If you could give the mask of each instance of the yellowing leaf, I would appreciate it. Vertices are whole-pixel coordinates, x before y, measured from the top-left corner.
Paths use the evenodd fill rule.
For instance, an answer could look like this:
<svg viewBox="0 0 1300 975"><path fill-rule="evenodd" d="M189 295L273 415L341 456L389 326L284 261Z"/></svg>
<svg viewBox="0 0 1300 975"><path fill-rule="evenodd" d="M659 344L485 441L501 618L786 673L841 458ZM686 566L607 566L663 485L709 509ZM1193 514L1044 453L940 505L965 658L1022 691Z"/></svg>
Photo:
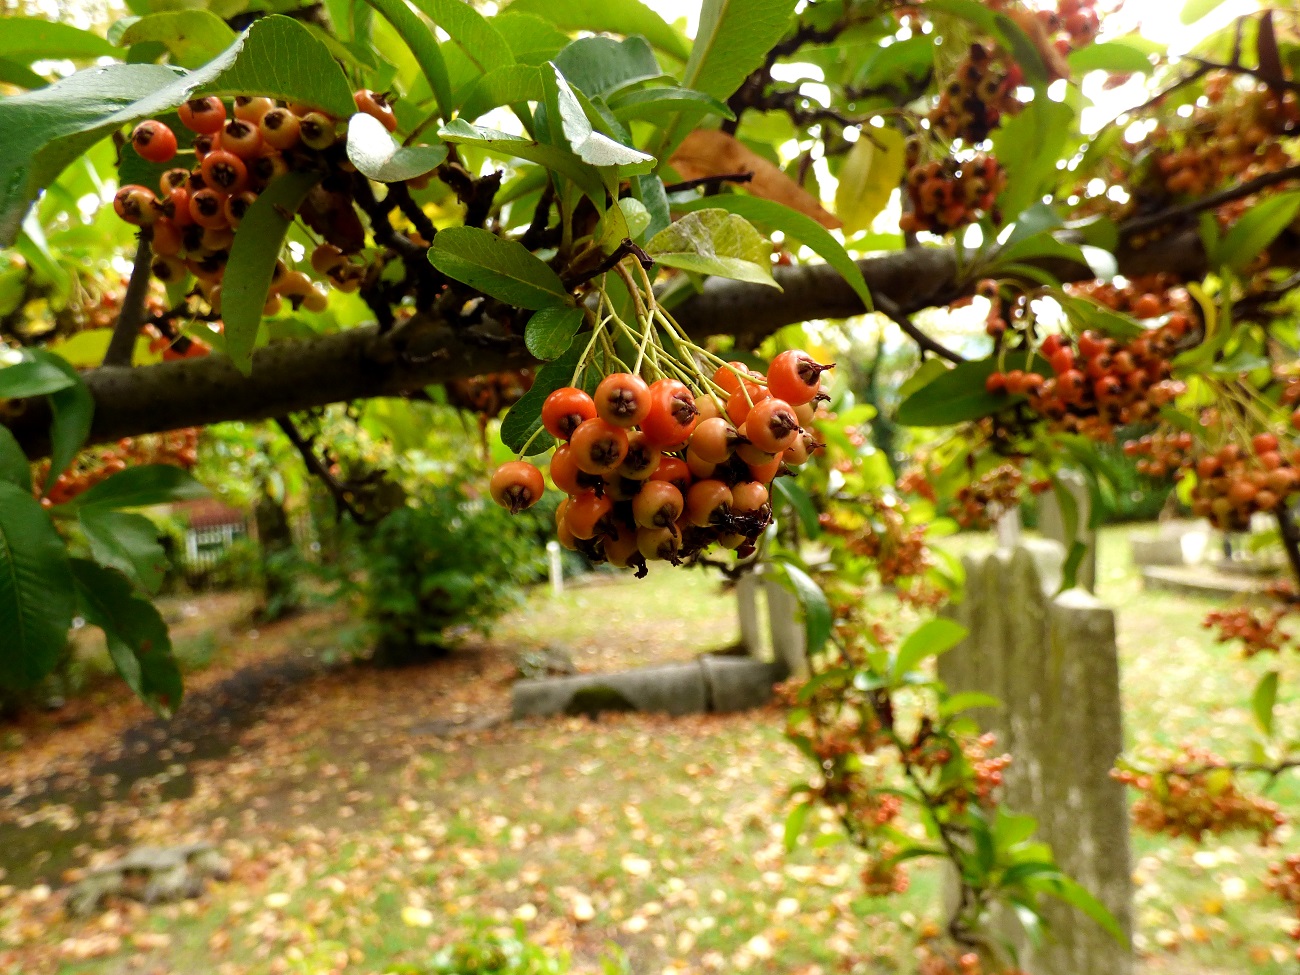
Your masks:
<svg viewBox="0 0 1300 975"><path fill-rule="evenodd" d="M905 147L903 135L894 129L865 129L846 157L840 171L834 207L847 235L868 230L874 218L888 203L893 191L900 183L904 169Z"/></svg>
<svg viewBox="0 0 1300 975"><path fill-rule="evenodd" d="M701 129L690 133L671 158L671 166L686 180L740 173L753 173L752 178L746 185L750 194L781 203L810 217L828 229L840 228L840 219L823 208L818 200L800 186L773 163L759 155L729 134L719 130Z"/></svg>
<svg viewBox="0 0 1300 975"><path fill-rule="evenodd" d="M433 924L434 916L428 909L407 904L402 910L401 917L404 923L410 927L428 927Z"/></svg>

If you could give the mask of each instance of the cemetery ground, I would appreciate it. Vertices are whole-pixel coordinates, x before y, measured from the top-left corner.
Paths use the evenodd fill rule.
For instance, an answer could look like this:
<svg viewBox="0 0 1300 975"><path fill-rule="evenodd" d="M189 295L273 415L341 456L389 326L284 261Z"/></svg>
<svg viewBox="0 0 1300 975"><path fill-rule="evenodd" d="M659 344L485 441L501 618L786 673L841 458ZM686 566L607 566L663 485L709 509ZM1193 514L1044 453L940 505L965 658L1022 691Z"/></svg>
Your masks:
<svg viewBox="0 0 1300 975"><path fill-rule="evenodd" d="M624 714L505 724L514 650L548 644L566 648L581 670L605 670L686 657L736 641L734 603L696 573L660 571L641 582L623 579L571 589L557 601L540 587L523 609L443 662L389 672L345 664L339 651L357 636L345 613L325 606L265 627L248 623L252 600L240 594L207 595L170 604L191 700L172 729L158 724L116 684L107 681L66 706L0 730L0 973L220 973L420 971L437 947L484 927L518 927L547 950L571 952L577 971L600 971L600 958L617 945L630 972L834 973L850 957L869 972L897 972L935 913L937 875L917 868L908 894L885 901L862 896L851 847L816 843L820 823L787 855L782 840L788 788L808 776L807 762L782 740L780 709L679 719ZM1294 971L1287 915L1257 881L1270 861L1300 845L1285 833L1281 849L1262 850L1249 836L1192 843L1135 835L1136 915L1143 972L1197 975ZM1136 750L1192 739L1213 748L1243 738L1254 679L1269 665L1295 670L1294 659L1245 661L1212 643L1199 624L1211 600L1141 590L1127 556L1126 527L1102 533L1099 596L1118 609L1127 742ZM63 918L58 890L98 850L211 839L233 860L234 875L196 900L148 908L129 901L87 921ZM1300 702L1278 704L1283 734L1300 729ZM1297 788L1283 780L1273 796L1288 806L1300 800Z"/></svg>

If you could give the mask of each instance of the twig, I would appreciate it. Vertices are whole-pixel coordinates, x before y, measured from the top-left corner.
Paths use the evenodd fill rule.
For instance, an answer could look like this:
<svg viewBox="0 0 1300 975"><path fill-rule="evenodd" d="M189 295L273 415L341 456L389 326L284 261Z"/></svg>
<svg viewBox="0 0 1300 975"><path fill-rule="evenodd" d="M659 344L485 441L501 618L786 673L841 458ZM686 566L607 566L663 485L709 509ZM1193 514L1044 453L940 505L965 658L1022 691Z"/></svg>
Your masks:
<svg viewBox="0 0 1300 975"><path fill-rule="evenodd" d="M905 313L890 299L883 295L878 294L874 296L876 309L888 317L910 338L921 348L954 364L959 364L966 361L964 357L933 339L913 324Z"/></svg>
<svg viewBox="0 0 1300 975"><path fill-rule="evenodd" d="M704 186L713 186L723 183L749 183L754 177L754 172L739 172L737 173L711 175L688 180L664 186L665 193L672 193L684 191Z"/></svg>
<svg viewBox="0 0 1300 975"><path fill-rule="evenodd" d="M1264 174L1246 182L1235 185L1222 191L1152 215L1127 221L1120 226L1121 234L1126 236L1145 231L1207 210L1211 210L1226 203L1241 199L1261 190L1293 178L1300 178L1300 164Z"/></svg>
<svg viewBox="0 0 1300 975"><path fill-rule="evenodd" d="M345 488L336 480L322 461L315 453L313 447L313 438L305 438L288 415L274 418L276 423L301 455L308 470L323 483L342 510L346 511L356 524L363 526L373 525L378 521L362 513L353 504Z"/></svg>
<svg viewBox="0 0 1300 975"><path fill-rule="evenodd" d="M638 244L629 238L624 238L617 248L597 265L589 270L583 271L573 277L561 276L566 288L570 290L612 269L628 256L634 256L643 267L647 269L655 263Z"/></svg>
<svg viewBox="0 0 1300 975"><path fill-rule="evenodd" d="M152 227L144 225L139 232L137 249L131 274L109 345L102 362L102 366L131 366L136 340L144 321L145 302L147 297L152 260Z"/></svg>
<svg viewBox="0 0 1300 975"><path fill-rule="evenodd" d="M416 203L411 196L408 186L403 182L389 184L389 195L396 203L399 209L426 243L431 243L436 233L436 228L432 221Z"/></svg>

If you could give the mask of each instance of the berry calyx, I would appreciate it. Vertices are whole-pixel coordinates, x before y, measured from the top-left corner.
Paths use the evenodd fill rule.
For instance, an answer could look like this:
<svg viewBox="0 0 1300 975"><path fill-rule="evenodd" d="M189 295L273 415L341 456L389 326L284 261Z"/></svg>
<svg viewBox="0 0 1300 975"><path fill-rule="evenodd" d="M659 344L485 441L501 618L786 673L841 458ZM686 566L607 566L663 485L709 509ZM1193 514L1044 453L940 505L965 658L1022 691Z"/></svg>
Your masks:
<svg viewBox="0 0 1300 975"><path fill-rule="evenodd" d="M530 507L540 499L545 489L544 479L539 469L530 463L522 461L510 461L500 466L491 478L490 493L495 502L512 513L517 513Z"/></svg>

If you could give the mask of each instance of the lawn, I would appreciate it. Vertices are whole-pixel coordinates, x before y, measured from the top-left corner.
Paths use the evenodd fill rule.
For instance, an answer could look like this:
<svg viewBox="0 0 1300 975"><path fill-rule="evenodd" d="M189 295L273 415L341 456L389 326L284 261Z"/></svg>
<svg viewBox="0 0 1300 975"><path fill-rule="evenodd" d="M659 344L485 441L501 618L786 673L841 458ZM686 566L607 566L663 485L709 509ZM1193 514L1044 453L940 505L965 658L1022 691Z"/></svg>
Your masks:
<svg viewBox="0 0 1300 975"><path fill-rule="evenodd" d="M485 640L472 640L450 660L418 669L385 672L325 662L348 622L337 610L320 610L283 623L251 628L242 601L205 598L171 606L204 668L190 675L191 705L204 716L174 729L139 725L148 715L110 687L12 730L0 770L0 863L11 872L0 892L0 971L17 973L381 972L398 963L421 964L439 947L480 927L520 924L533 941L573 955L577 971L598 972L600 958L616 944L634 973L891 973L906 969L914 940L934 914L936 877L917 870L909 893L889 901L862 897L850 848L806 842L787 856L781 842L786 790L808 773L803 759L782 741L778 710L676 720L637 715L507 724L472 733L447 732L457 722L505 712L515 650L547 646L567 649L580 669L597 670L681 658L736 641L734 604L715 579L695 573L660 571L645 581L607 580L569 589L558 600L541 588ZM1243 662L1212 644L1197 624L1211 602L1139 590L1128 562L1124 528L1103 533L1100 595L1119 609L1128 741L1135 750L1192 739L1234 753L1248 732L1250 688L1269 661ZM1295 970L1286 914L1256 882L1277 852L1244 840L1196 845L1135 837L1139 938L1144 973L1278 973ZM175 843L194 837L218 842L234 864L234 876L198 900L148 909L129 903L87 922L62 919L57 890L66 877L131 842ZM251 664L282 678L273 693L241 699L224 681ZM1294 695L1288 695L1279 717L1293 738L1300 718ZM1277 797L1295 809L1297 790L1283 782ZM115 747L118 765L101 761Z"/></svg>

